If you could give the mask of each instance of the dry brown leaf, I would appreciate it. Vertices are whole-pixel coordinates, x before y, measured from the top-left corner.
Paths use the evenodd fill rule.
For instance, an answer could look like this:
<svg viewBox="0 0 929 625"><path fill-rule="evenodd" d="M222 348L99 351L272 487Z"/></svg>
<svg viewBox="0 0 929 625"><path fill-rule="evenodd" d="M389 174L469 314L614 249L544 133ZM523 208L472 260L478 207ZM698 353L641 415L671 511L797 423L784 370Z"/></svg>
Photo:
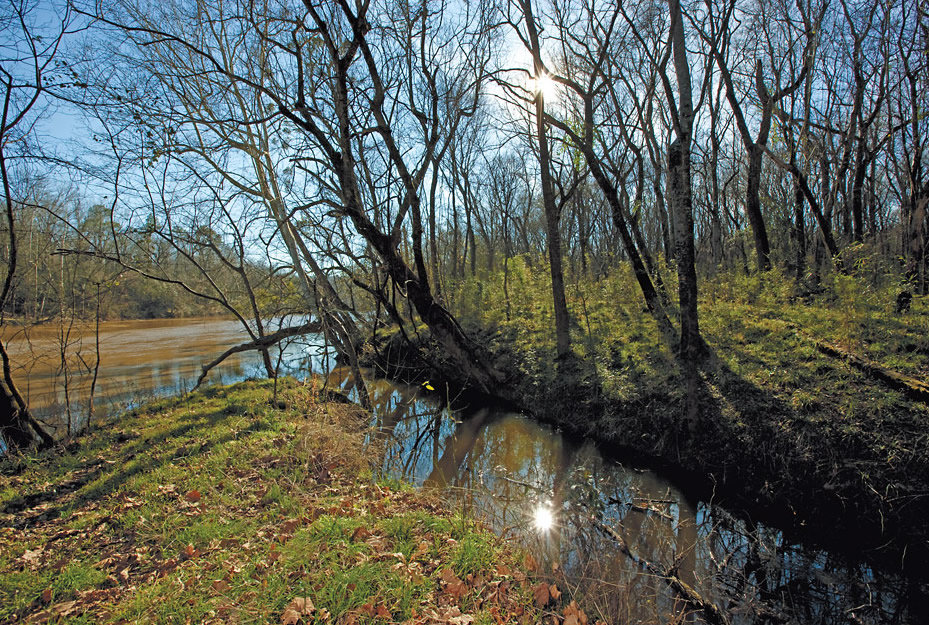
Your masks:
<svg viewBox="0 0 929 625"><path fill-rule="evenodd" d="M66 617L74 614L79 611L78 602L76 601L69 601L58 603L52 606L51 610L57 615L61 617Z"/></svg>
<svg viewBox="0 0 929 625"><path fill-rule="evenodd" d="M41 547L34 550L26 550L23 554L20 559L31 567L35 567L39 565L41 557L43 551Z"/></svg>
<svg viewBox="0 0 929 625"><path fill-rule="evenodd" d="M445 592L452 597L456 601L468 593L468 585L460 579L451 569L443 569L440 575L442 581L446 584L445 588Z"/></svg>
<svg viewBox="0 0 929 625"><path fill-rule="evenodd" d="M538 572L540 566L538 562L531 554L527 553L524 559L524 565L527 570L531 572Z"/></svg>
<svg viewBox="0 0 929 625"><path fill-rule="evenodd" d="M543 607L549 603L551 597L549 585L545 582L540 582L533 590L533 596L538 607Z"/></svg>
<svg viewBox="0 0 929 625"><path fill-rule="evenodd" d="M282 615L282 625L296 625L300 622L301 618L301 614L294 610L286 607Z"/></svg>
<svg viewBox="0 0 929 625"><path fill-rule="evenodd" d="M315 611L315 607L312 601L309 597L295 597L285 608L282 617L282 625L296 625L301 621L303 616L310 615Z"/></svg>
<svg viewBox="0 0 929 625"><path fill-rule="evenodd" d="M565 609L563 612L564 617L564 621L562 625L587 625L588 621L587 617L583 610L580 609L576 601L572 600L570 604Z"/></svg>
<svg viewBox="0 0 929 625"><path fill-rule="evenodd" d="M440 573L440 577L442 581L448 584L453 583L460 583L461 581L450 568L444 568Z"/></svg>
<svg viewBox="0 0 929 625"><path fill-rule="evenodd" d="M195 503L199 502L201 498L201 494L198 490L194 489L186 493L185 498L187 502L191 503Z"/></svg>
<svg viewBox="0 0 929 625"><path fill-rule="evenodd" d="M416 549L412 555L412 559L415 559L427 554L430 549L430 543L424 540L418 544Z"/></svg>
<svg viewBox="0 0 929 625"><path fill-rule="evenodd" d="M47 604L50 603L53 597L53 590L49 587L42 592L41 598L42 602Z"/></svg>
<svg viewBox="0 0 929 625"><path fill-rule="evenodd" d="M553 601L557 601L560 597L562 593L555 584L551 584L549 590L550 594Z"/></svg>

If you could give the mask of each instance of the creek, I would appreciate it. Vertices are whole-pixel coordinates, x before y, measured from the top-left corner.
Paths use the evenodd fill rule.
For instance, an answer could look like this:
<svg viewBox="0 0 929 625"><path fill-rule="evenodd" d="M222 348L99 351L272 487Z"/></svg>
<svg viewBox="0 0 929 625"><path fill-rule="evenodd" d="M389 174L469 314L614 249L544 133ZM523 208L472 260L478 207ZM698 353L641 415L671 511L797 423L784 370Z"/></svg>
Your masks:
<svg viewBox="0 0 929 625"><path fill-rule="evenodd" d="M599 617L610 623L704 622L701 616L644 563L671 573L728 614L733 623L917 623L925 614L918 582L877 570L854 558L794 541L776 528L752 521L746 514L728 510L723 500L695 495L692 488L605 452L594 441L574 439L495 405L468 405L427 386L413 387L382 380L367 380L374 410L371 443L380 451L382 479L407 481L425 488L438 489L453 509L482 518L497 532L526 546L531 566L562 591L582 597L591 624ZM102 356L98 384L98 403L114 411L150 397L183 393L192 387L204 364L229 347L248 339L235 321L202 319L106 323L101 329ZM67 410L55 346L58 335L50 330L10 344L13 357L32 354L33 364L16 372L38 414L50 422ZM314 342L292 341L277 353L284 373L300 375L328 370L325 352ZM212 372L206 383L228 383L264 374L256 353L238 354ZM71 414L79 414L89 368L72 377ZM337 368L328 373L328 384L353 394L351 375ZM601 527L615 528L627 547L623 551Z"/></svg>

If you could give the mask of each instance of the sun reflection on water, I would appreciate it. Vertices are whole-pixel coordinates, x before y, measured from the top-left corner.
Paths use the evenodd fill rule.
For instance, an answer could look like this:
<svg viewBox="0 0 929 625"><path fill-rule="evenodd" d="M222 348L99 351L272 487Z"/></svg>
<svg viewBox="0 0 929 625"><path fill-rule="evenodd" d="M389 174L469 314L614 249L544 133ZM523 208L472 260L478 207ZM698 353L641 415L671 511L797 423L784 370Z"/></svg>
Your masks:
<svg viewBox="0 0 929 625"><path fill-rule="evenodd" d="M555 521L553 512L549 505L542 503L534 511L534 527L541 532L546 532L554 526Z"/></svg>

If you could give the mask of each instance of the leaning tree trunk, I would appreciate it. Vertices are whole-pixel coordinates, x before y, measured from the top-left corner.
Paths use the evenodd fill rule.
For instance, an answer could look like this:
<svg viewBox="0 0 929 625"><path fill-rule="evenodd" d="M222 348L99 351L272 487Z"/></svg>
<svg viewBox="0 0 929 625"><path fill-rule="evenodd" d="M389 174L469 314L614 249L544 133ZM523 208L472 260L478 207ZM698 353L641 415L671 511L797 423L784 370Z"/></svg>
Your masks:
<svg viewBox="0 0 929 625"><path fill-rule="evenodd" d="M3 378L0 382L0 436L11 449L24 449L38 442L39 448L47 448L54 445L54 439L38 422L30 412L23 398L19 394L13 381L9 357L4 345L0 344L0 356L2 360Z"/></svg>
<svg viewBox="0 0 929 625"><path fill-rule="evenodd" d="M9 449L22 449L30 446L36 441L29 428L20 417L20 411L13 398L6 388L0 385L0 436Z"/></svg>

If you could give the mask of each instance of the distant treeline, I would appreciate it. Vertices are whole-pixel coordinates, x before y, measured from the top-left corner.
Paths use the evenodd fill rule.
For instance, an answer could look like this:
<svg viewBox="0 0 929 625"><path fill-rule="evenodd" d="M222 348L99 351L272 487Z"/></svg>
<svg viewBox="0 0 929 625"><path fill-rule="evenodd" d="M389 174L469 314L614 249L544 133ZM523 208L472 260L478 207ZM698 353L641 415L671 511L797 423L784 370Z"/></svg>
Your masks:
<svg viewBox="0 0 929 625"><path fill-rule="evenodd" d="M233 270L199 253L191 247L186 254L157 240L157 236L138 231L133 239L111 232L107 208L98 204L85 209L77 200L49 195L33 198L19 205L17 228L18 248L18 266L2 313L9 320L27 324L42 323L61 316L85 320L144 319L205 316L229 313L219 301L197 295L176 282L182 275L190 288L206 287L209 280L219 287L229 286L227 298L233 302L238 298L234 284ZM280 302L287 289L285 281L269 279L269 267L256 263L243 268L262 282L261 295L265 303ZM0 227L0 245L8 247L8 229ZM204 263L209 264L209 277L197 277ZM9 259L2 257L0 267L5 273ZM274 293L268 288L274 281Z"/></svg>

